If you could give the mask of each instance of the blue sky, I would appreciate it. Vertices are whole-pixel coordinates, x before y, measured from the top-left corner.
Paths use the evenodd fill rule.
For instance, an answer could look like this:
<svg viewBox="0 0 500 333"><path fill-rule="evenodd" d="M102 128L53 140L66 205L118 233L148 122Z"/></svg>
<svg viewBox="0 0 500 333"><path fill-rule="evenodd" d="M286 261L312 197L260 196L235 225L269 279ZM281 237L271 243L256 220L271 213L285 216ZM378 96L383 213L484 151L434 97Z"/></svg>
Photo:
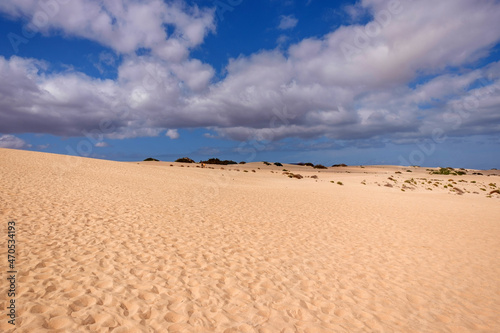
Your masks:
<svg viewBox="0 0 500 333"><path fill-rule="evenodd" d="M125 161L141 160L150 156L165 160L188 156L196 160L214 157L232 160L362 164L401 164L479 168L499 168L500 161L500 2L491 0L426 1L391 0L337 1L303 0L138 1L128 0L105 2L87 0L3 1L0 5L0 147L22 149Z"/></svg>

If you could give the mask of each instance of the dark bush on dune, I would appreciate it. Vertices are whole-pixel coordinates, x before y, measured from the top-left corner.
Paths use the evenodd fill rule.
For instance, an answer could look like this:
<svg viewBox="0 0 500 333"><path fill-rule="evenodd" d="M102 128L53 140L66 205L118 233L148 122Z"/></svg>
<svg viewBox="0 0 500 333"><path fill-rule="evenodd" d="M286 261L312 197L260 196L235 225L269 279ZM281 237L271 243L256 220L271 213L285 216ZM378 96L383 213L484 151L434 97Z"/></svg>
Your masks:
<svg viewBox="0 0 500 333"><path fill-rule="evenodd" d="M448 168L440 168L440 169L436 171L432 171L431 174L450 175L464 175L468 174L464 171L453 171L456 170L450 167L446 167Z"/></svg>
<svg viewBox="0 0 500 333"><path fill-rule="evenodd" d="M309 163L297 163L297 165L303 166L307 166L314 167L314 164L312 163L307 162Z"/></svg>
<svg viewBox="0 0 500 333"><path fill-rule="evenodd" d="M241 162L238 163L240 164L246 164L246 162L245 161L241 161Z"/></svg>
<svg viewBox="0 0 500 333"><path fill-rule="evenodd" d="M263 162L265 165L269 166L272 164L266 161L263 161Z"/></svg>
<svg viewBox="0 0 500 333"><path fill-rule="evenodd" d="M184 163L195 163L195 161L187 157L182 157L184 158L180 158L175 161L175 162Z"/></svg>
<svg viewBox="0 0 500 333"><path fill-rule="evenodd" d="M211 158L211 159L204 161L200 161L200 163L207 164L223 165L238 164L237 162L230 160L221 160L217 158Z"/></svg>
<svg viewBox="0 0 500 333"><path fill-rule="evenodd" d="M343 164L335 164L331 166L333 167L347 167L347 165L342 163Z"/></svg>
<svg viewBox="0 0 500 333"><path fill-rule="evenodd" d="M326 169L328 168L323 165L319 164L316 165L314 165L314 168L317 169Z"/></svg>
<svg viewBox="0 0 500 333"><path fill-rule="evenodd" d="M276 166L282 167L284 165L280 164L282 163L276 162L273 164Z"/></svg>
<svg viewBox="0 0 500 333"><path fill-rule="evenodd" d="M150 157L143 160L146 161L154 161L158 162L160 160L156 159Z"/></svg>

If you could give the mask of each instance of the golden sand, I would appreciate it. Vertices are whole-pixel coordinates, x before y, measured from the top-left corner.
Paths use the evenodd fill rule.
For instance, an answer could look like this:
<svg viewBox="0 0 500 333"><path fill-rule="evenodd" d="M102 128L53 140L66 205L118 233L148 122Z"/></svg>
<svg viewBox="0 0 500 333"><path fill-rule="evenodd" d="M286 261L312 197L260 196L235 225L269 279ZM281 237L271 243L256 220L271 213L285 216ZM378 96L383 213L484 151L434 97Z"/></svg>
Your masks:
<svg viewBox="0 0 500 333"><path fill-rule="evenodd" d="M500 182L500 171L485 172L481 175L451 176L431 175L423 168L389 166L332 168L321 170L298 166L266 166L262 163L201 168L196 165L162 162L125 163L4 149L0 149L0 219L5 240L7 222L15 219L17 230L17 254L16 331L7 322L8 286L2 278L0 298L2 332L408 332L500 332L500 195L488 195ZM7 272L7 245L3 241L0 250L2 276ZM289 178L283 170L303 175L303 179Z"/></svg>

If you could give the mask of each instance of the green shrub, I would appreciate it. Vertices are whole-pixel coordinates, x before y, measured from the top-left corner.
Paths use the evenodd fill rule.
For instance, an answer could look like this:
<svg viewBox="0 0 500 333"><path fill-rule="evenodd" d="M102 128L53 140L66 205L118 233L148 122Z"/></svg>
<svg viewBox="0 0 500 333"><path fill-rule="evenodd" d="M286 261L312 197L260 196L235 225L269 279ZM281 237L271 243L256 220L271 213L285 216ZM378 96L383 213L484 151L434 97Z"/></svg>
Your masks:
<svg viewBox="0 0 500 333"><path fill-rule="evenodd" d="M186 163L195 163L195 161L187 157L182 157L184 158L180 158L175 161L175 162Z"/></svg>
<svg viewBox="0 0 500 333"><path fill-rule="evenodd" d="M328 168L323 165L319 164L316 165L315 164L313 168L318 169L326 169Z"/></svg>
<svg viewBox="0 0 500 333"><path fill-rule="evenodd" d="M211 158L211 159L204 161L200 161L200 163L206 164L223 165L227 165L238 164L237 162L230 160L221 160L217 158Z"/></svg>
<svg viewBox="0 0 500 333"><path fill-rule="evenodd" d="M160 160L156 159L150 157L143 160L146 161L153 161L157 162Z"/></svg>
<svg viewBox="0 0 500 333"><path fill-rule="evenodd" d="M274 165L280 167L284 166L280 163L278 162L277 162L275 162Z"/></svg>
<svg viewBox="0 0 500 333"><path fill-rule="evenodd" d="M336 183L339 185L343 185L343 183L339 181Z"/></svg>

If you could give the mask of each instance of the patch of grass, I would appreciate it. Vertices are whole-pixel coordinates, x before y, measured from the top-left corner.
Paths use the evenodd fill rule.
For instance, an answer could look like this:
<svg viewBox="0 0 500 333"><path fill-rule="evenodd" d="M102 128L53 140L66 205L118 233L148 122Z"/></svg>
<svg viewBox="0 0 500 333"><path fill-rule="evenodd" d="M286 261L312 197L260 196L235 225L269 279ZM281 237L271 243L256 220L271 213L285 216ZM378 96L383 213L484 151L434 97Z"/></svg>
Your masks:
<svg viewBox="0 0 500 333"><path fill-rule="evenodd" d="M248 170L243 170L243 172L248 172Z"/></svg>
<svg viewBox="0 0 500 333"><path fill-rule="evenodd" d="M440 168L440 169L436 171L432 171L431 174L437 174L446 175L450 175L451 171L449 168Z"/></svg>
<svg viewBox="0 0 500 333"><path fill-rule="evenodd" d="M471 181L471 183L476 183L476 181Z"/></svg>
<svg viewBox="0 0 500 333"><path fill-rule="evenodd" d="M406 172L412 172L412 170L406 170Z"/></svg>
<svg viewBox="0 0 500 333"><path fill-rule="evenodd" d="M343 183L339 181L336 183L339 185L343 185Z"/></svg>
<svg viewBox="0 0 500 333"><path fill-rule="evenodd" d="M402 172L398 171L394 172L397 174L402 174Z"/></svg>

